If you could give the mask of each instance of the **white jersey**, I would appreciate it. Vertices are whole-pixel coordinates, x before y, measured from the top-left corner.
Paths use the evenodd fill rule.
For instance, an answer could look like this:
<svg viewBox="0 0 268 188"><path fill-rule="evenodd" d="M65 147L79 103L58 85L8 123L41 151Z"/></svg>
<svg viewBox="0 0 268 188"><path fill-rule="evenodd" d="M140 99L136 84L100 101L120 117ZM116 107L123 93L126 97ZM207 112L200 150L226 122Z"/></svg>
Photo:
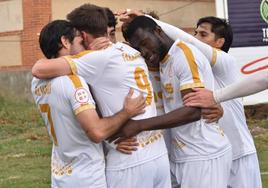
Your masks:
<svg viewBox="0 0 268 188"><path fill-rule="evenodd" d="M35 101L38 106L43 119L53 142L51 166L52 187L73 187L79 185L79 187L106 187L105 174L105 163L103 152L102 145L93 143L88 137L76 119L76 115L85 110L95 108L95 104L92 98L87 85L83 79L75 75L71 75L54 78L55 79L43 80L33 78L31 90Z"/></svg>
<svg viewBox="0 0 268 188"><path fill-rule="evenodd" d="M233 160L237 159L243 156L257 152L256 150L253 139L247 125L244 110L241 97L237 99L235 99L225 102L221 103L224 110L224 116L220 119L219 124L224 130L230 141L232 145L233 156ZM237 82L241 79L240 75L239 68L233 57L226 53L215 49L213 49L214 59L212 70L216 81L215 87L216 89L225 87L235 82Z"/></svg>
<svg viewBox="0 0 268 188"><path fill-rule="evenodd" d="M207 58L211 64L216 83L216 89L225 87L231 84L240 80L239 74L240 76L239 68L234 58L228 54L222 51L217 50L197 39L191 35L175 27L163 22L154 19L162 28L173 40L180 39L184 41L188 42L197 47ZM257 152L256 151L252 137L248 129L245 118L243 105L241 99L237 99L222 103L224 110L224 114L219 123L226 133L232 145L233 160L246 155Z"/></svg>
<svg viewBox="0 0 268 188"><path fill-rule="evenodd" d="M154 97L156 105L157 113L158 116L162 115L165 113L164 109L161 85L160 75L159 68L155 68L149 67L149 77L153 87L154 93ZM162 131L165 141L168 152L170 151L171 140L171 136L170 129L164 129Z"/></svg>
<svg viewBox="0 0 268 188"><path fill-rule="evenodd" d="M87 51L75 56L66 57L72 69L73 73L81 75L92 88L101 112L104 117L110 116L121 110L123 105L124 99L130 88L134 88L134 94L137 95L141 92L146 98L147 107L145 113L137 116L132 119L144 119L156 116L156 110L151 83L148 74L148 69L144 61L139 52L127 45L119 42L103 50L97 51ZM137 135L139 146L138 151L136 151L131 155L126 155L119 152L115 149L113 144L107 143L108 152L107 157L107 170L117 170L135 166L154 159L167 153L163 137L161 131L146 131Z"/></svg>
<svg viewBox="0 0 268 188"><path fill-rule="evenodd" d="M214 80L210 65L204 55L193 46L177 40L170 49L166 57L160 65L161 83L162 83L163 97L165 112L167 113L176 109L183 107L183 103L181 93L182 90L198 87L205 87L213 90L214 86ZM180 162L212 159L222 155L226 152L231 149L228 139L216 123L209 124L205 123L205 120L201 119L201 120L181 126L171 129L172 143L170 157L173 162Z"/></svg>
<svg viewBox="0 0 268 188"><path fill-rule="evenodd" d="M159 68L155 68L149 67L149 78L152 84L154 96L155 104L156 104L157 114L159 116L164 114L164 109L162 95L161 83L160 76Z"/></svg>

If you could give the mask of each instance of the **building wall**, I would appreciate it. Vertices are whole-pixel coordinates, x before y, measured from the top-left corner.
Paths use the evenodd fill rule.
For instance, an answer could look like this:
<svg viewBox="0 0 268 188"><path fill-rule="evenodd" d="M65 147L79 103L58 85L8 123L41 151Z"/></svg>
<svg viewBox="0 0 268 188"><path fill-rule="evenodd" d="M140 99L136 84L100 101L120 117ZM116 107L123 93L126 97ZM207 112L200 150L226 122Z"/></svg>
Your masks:
<svg viewBox="0 0 268 188"><path fill-rule="evenodd" d="M99 6L108 7L113 11L124 10L128 8L132 9L136 9L146 11L151 11L153 10L157 12L161 20L179 27L191 32L197 21L200 17L211 15L215 15L216 13L214 0L198 0L194 1L180 0L127 0L121 1L123 0L75 0L77 1L69 0L52 0L52 19L66 19L66 15L75 7L77 7L84 3L90 3L95 4ZM119 40L123 40L121 36L120 29L120 22L117 29L117 37Z"/></svg>
<svg viewBox="0 0 268 188"><path fill-rule="evenodd" d="M6 1L0 2L0 18L4 19L5 21L0 23L0 32L14 31L23 29L23 19L22 4L22 0L14 0L12 1Z"/></svg>
<svg viewBox="0 0 268 188"><path fill-rule="evenodd" d="M51 0L8 0L2 1L0 0L0 24L0 34L0 50L1 54L0 67L0 71L15 70L19 70L30 69L31 67L37 59L42 57L42 54L39 48L38 39L38 35L42 27L46 24L51 20Z"/></svg>

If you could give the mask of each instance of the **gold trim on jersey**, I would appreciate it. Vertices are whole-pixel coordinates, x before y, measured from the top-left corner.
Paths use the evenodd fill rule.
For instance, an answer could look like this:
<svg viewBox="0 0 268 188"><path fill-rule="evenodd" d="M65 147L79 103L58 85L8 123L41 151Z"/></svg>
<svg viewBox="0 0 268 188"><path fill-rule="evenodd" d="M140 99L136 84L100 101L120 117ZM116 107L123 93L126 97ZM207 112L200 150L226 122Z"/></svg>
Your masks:
<svg viewBox="0 0 268 188"><path fill-rule="evenodd" d="M217 57L217 49L213 48L212 56L212 60L211 61L213 67L216 63Z"/></svg>
<svg viewBox="0 0 268 188"><path fill-rule="evenodd" d="M75 88L75 89L82 88L83 88L80 78L76 75L68 75L68 76L72 82ZM81 104L81 106L74 110L75 115L77 115L79 113L88 109L95 109L95 105L86 103L87 104Z"/></svg>
<svg viewBox="0 0 268 188"><path fill-rule="evenodd" d="M87 50L85 51L79 53L79 54L71 56L64 56L63 58L68 62L72 72L72 74L77 74L77 68L73 60L71 59L77 59L81 57L90 53L95 52L91 50Z"/></svg>
<svg viewBox="0 0 268 188"><path fill-rule="evenodd" d="M83 87L79 77L76 75L68 75L68 76L72 82L75 88L75 89Z"/></svg>
<svg viewBox="0 0 268 188"><path fill-rule="evenodd" d="M44 104L39 104L40 111L43 113L47 113L48 122L50 125L50 132L53 139L54 144L57 146L58 146L58 143L54 127L54 124L52 118L50 105L46 103Z"/></svg>
<svg viewBox="0 0 268 188"><path fill-rule="evenodd" d="M168 60L170 58L170 54L166 54L166 55L160 63L163 64L165 64Z"/></svg>
<svg viewBox="0 0 268 188"><path fill-rule="evenodd" d="M185 84L180 87L180 91L192 88L200 87L198 88L202 87L203 89L204 85L203 83L192 83L190 84Z"/></svg>
<svg viewBox="0 0 268 188"><path fill-rule="evenodd" d="M159 67L148 67L148 70L154 72L159 72Z"/></svg>
<svg viewBox="0 0 268 188"><path fill-rule="evenodd" d="M73 60L68 56L64 56L63 58L67 61L71 69L72 74L76 75L77 73L77 68Z"/></svg>
<svg viewBox="0 0 268 188"><path fill-rule="evenodd" d="M95 52L92 50L88 50L81 52L76 55L68 56L66 56L72 59L77 59L81 57L90 53Z"/></svg>
<svg viewBox="0 0 268 188"><path fill-rule="evenodd" d="M79 113L89 109L95 109L95 105L91 104L82 104L81 106L74 110L75 115L79 114Z"/></svg>
<svg viewBox="0 0 268 188"><path fill-rule="evenodd" d="M185 43L181 42L180 41L177 45L177 47L181 48L184 53L188 63L189 64L193 79L194 83L201 83L200 76L199 77L198 67L194 58L193 54L191 50Z"/></svg>

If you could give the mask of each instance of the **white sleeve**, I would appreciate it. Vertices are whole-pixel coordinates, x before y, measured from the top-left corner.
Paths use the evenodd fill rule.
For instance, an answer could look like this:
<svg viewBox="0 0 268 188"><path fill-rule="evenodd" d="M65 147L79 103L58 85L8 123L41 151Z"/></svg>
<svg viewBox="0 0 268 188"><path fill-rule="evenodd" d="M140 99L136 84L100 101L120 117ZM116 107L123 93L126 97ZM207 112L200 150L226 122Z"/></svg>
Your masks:
<svg viewBox="0 0 268 188"><path fill-rule="evenodd" d="M175 40L179 39L185 42L186 42L190 43L198 48L207 58L211 64L212 65L216 64L215 63L216 57L216 50L212 47L205 43L197 39L193 36L182 30L176 27L171 25L155 19L149 16L147 17L149 17L155 21L162 29L171 39Z"/></svg>
<svg viewBox="0 0 268 188"><path fill-rule="evenodd" d="M103 49L99 51L86 51L82 52L77 55L73 56L66 56L64 57L68 62L71 68L73 74L77 74L83 77L88 84L93 85L102 75L105 68L108 63L108 60L107 53L105 53Z"/></svg>
<svg viewBox="0 0 268 188"><path fill-rule="evenodd" d="M232 99L246 96L259 92L263 90L268 89L268 70L265 70L245 78L241 81L230 85L224 88L215 91L214 94L214 98L217 103L223 102Z"/></svg>
<svg viewBox="0 0 268 188"><path fill-rule="evenodd" d="M198 87L204 87L203 77L203 73L200 69L200 67L194 57L191 48L186 44L181 42L177 44L177 49L176 54L173 54L175 58L176 56L179 57L174 60L174 66L173 66L175 74L180 81L180 89L181 91L187 89Z"/></svg>
<svg viewBox="0 0 268 188"><path fill-rule="evenodd" d="M76 75L69 75L68 78L66 82L64 84L67 89L65 94L67 98L71 105L73 111L75 115L77 115L81 112L88 109L95 109L95 101L94 101L87 84L86 83L83 78L80 77Z"/></svg>

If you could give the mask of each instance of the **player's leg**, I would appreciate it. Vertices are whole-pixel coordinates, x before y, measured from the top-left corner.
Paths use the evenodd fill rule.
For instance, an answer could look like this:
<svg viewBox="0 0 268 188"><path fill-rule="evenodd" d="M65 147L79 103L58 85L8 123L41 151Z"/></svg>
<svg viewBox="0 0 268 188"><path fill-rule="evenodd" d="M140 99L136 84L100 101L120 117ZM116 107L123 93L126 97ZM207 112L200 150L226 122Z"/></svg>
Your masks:
<svg viewBox="0 0 268 188"><path fill-rule="evenodd" d="M153 188L154 178L157 167L150 161L139 165L121 170L106 170L106 174L107 184L108 188L137 188L135 187L142 188Z"/></svg>
<svg viewBox="0 0 268 188"><path fill-rule="evenodd" d="M171 188L171 182L170 171L170 167L169 163L168 154L161 156L153 161L152 165L153 165L157 168L157 172L155 177L154 178L154 188Z"/></svg>
<svg viewBox="0 0 268 188"><path fill-rule="evenodd" d="M262 186L259 164L256 152L255 154L251 154L240 158L233 161L232 165L230 178L228 184L228 188L250 188L252 187L257 188L261 188Z"/></svg>
<svg viewBox="0 0 268 188"><path fill-rule="evenodd" d="M182 163L178 163L172 166L171 165L172 172L176 177L177 182L180 186L175 186L173 187L187 188L191 187L206 188L226 188L230 173L231 163L231 159L232 155L230 150L223 155L217 158L209 160L199 161L188 162Z"/></svg>
<svg viewBox="0 0 268 188"><path fill-rule="evenodd" d="M170 162L170 166L171 180L172 188L180 188L180 186L182 175L182 171L181 171L183 167L181 167L185 164L183 163L175 163L171 161Z"/></svg>

